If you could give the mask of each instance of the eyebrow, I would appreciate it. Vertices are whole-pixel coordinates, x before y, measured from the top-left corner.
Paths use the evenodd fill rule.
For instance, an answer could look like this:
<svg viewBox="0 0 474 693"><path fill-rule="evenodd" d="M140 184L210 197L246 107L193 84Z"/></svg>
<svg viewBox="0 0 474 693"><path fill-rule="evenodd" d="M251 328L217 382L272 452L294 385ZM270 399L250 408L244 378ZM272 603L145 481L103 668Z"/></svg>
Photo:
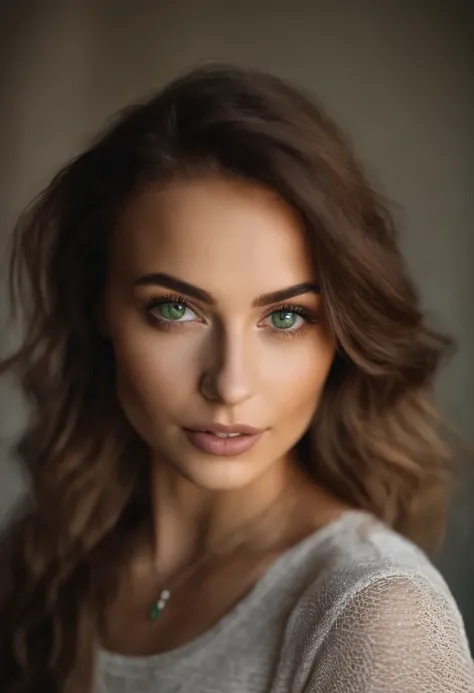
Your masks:
<svg viewBox="0 0 474 693"><path fill-rule="evenodd" d="M164 273L150 273L140 277L133 283L137 286L158 286L178 292L210 305L215 305L216 301L214 297L206 291L185 281ZM313 293L320 294L321 290L320 285L312 282L304 282L282 289L261 295L253 301L253 307L264 307L271 304L280 302L308 293Z"/></svg>

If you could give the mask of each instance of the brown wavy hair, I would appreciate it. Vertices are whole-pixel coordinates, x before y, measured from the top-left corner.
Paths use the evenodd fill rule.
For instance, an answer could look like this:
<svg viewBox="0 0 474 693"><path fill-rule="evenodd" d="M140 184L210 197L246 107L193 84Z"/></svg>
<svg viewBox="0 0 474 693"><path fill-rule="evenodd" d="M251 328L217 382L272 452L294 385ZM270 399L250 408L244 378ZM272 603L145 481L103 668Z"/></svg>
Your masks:
<svg viewBox="0 0 474 693"><path fill-rule="evenodd" d="M406 275L388 210L370 187L345 136L319 106L300 91L271 75L225 65L206 65L184 75L147 100L122 111L87 150L65 166L21 218L14 236L10 281L14 310L20 305L25 325L24 342L0 367L0 371L15 373L31 405L31 421L16 450L29 482L29 494L3 535L0 594L0 688L3 693L84 692L91 690L100 611L107 596L113 595L127 546L149 514L146 484L147 452L120 410L115 393L112 349L98 328L97 316L107 270L107 241L128 198L149 182L195 176L210 169L270 188L289 203L301 218L321 284L338 349L313 426L300 443L301 461L320 483L351 505L366 509L427 549L436 544L443 532L447 488L450 477L450 457L431 396L434 376L450 340L426 327L414 287Z"/></svg>

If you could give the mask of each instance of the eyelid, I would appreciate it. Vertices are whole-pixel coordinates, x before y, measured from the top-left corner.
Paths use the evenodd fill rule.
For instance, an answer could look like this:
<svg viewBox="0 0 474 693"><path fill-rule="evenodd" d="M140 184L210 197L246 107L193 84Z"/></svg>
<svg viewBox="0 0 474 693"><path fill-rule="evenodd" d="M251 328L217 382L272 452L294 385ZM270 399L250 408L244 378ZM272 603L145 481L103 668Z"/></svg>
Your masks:
<svg viewBox="0 0 474 693"><path fill-rule="evenodd" d="M192 304L188 298L177 294L166 294L161 296L153 296L147 299L145 305L149 306L160 305L168 303L183 305L189 308L195 312L199 312L197 308Z"/></svg>
<svg viewBox="0 0 474 693"><path fill-rule="evenodd" d="M267 312L265 318L273 314L273 313L284 312L290 312L295 313L299 315L309 321L317 321L317 309L308 307L300 304L285 303L285 304L278 305L273 307Z"/></svg>
<svg viewBox="0 0 474 693"><path fill-rule="evenodd" d="M187 297L176 294L166 294L161 296L151 296L145 303L145 307L148 311L157 306L169 303L183 305L194 313L198 317L200 321L204 320L198 308L192 304ZM171 322L159 317L155 318L163 323ZM182 324L181 321L175 321L175 324ZM194 322L190 320L182 322Z"/></svg>

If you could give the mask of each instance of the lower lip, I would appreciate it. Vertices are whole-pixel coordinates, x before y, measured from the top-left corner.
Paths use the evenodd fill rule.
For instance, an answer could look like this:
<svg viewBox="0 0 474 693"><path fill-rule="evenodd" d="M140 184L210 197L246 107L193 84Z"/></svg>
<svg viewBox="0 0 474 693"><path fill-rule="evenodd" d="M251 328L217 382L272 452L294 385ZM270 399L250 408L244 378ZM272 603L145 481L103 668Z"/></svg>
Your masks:
<svg viewBox="0 0 474 693"><path fill-rule="evenodd" d="M186 434L191 443L198 449L208 454L219 456L237 456L246 452L252 448L258 441L262 434L244 435L233 437L222 438L207 432L185 429Z"/></svg>

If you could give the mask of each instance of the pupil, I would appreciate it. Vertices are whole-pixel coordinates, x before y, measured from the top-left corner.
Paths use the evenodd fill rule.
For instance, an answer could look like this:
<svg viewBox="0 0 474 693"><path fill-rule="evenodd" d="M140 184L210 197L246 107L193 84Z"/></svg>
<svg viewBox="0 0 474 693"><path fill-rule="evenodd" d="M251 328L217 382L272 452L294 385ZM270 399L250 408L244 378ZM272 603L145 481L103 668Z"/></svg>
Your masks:
<svg viewBox="0 0 474 693"><path fill-rule="evenodd" d="M178 304L171 304L171 314L177 317L181 316L184 311L184 307L182 305Z"/></svg>
<svg viewBox="0 0 474 693"><path fill-rule="evenodd" d="M282 312L274 314L273 321L274 325L279 328L285 328L292 327L295 321L294 314L291 312Z"/></svg>
<svg viewBox="0 0 474 693"><path fill-rule="evenodd" d="M185 312L185 308L182 304L174 303L169 303L161 305L160 311L164 318L168 320L176 320L182 318Z"/></svg>

